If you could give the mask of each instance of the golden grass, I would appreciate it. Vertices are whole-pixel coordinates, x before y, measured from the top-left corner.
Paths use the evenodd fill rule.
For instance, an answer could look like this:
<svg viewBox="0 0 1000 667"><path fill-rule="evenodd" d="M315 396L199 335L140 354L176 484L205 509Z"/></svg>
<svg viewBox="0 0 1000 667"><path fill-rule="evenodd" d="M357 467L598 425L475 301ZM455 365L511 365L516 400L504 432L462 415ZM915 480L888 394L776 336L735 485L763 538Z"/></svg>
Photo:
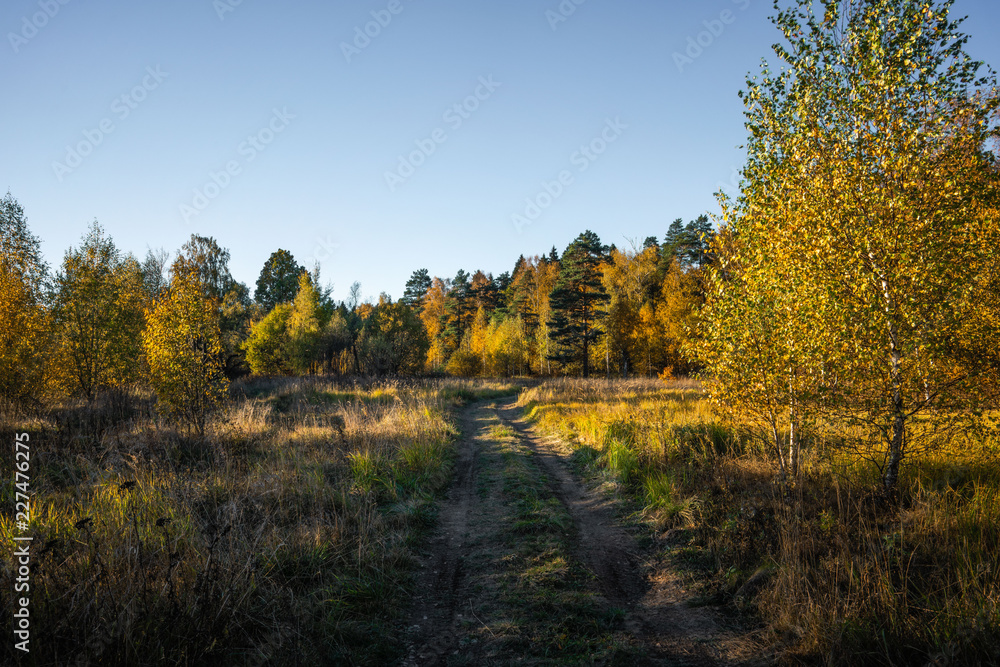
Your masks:
<svg viewBox="0 0 1000 667"><path fill-rule="evenodd" d="M899 507L888 506L872 488L877 477L869 464L817 441L803 453L803 478L792 490L778 483L772 456L739 425L720 423L695 382L556 380L524 392L518 401L541 428L571 443L576 456L625 496L633 499L656 530L674 528L677 563L697 562L714 581L715 597L759 614L768 624L787 661L818 660L832 664L990 664L1000 661L1000 473L996 455L1000 441L991 431L968 433L944 447L911 458L902 481Z"/></svg>
<svg viewBox="0 0 1000 667"><path fill-rule="evenodd" d="M121 419L95 419L77 404L55 408L44 421L7 423L4 434L31 431L32 536L32 657L36 664L64 664L81 660L104 664L196 663L243 664L323 663L382 664L397 651L390 622L409 583L415 539L433 519L433 500L449 479L455 431L449 415L465 399L514 391L498 383L451 381L416 383L341 383L320 379L262 379L236 384L230 404L210 422L204 439L190 437L157 420L141 395L134 400L140 407ZM8 511L0 515L0 537L9 545L17 531ZM0 501L13 508L13 481L4 480ZM0 574L3 590L12 590L14 571L8 564ZM3 596L4 614L13 614L12 598ZM10 641L2 654L14 658Z"/></svg>

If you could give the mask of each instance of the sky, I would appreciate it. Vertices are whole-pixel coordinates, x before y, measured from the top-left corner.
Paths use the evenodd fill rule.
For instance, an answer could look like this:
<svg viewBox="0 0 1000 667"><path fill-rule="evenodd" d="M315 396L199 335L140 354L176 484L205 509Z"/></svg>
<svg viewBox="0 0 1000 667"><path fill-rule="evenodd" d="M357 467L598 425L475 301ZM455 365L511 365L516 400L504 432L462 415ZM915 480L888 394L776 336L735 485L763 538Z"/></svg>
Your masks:
<svg viewBox="0 0 1000 667"><path fill-rule="evenodd" d="M148 248L175 251L194 233L213 237L231 252L230 272L252 290L267 256L282 247L308 268L319 262L323 282L333 283L335 298L344 299L355 280L369 299L384 291L397 299L414 269L449 278L459 270L510 271L518 257L561 250L587 228L622 248L665 233L671 221L718 211L714 192L735 187L745 133L739 91L780 36L767 18L773 13L771 0L356 0L348 2L237 0L6 0L0 7L0 80L6 82L0 112L0 194L8 190L20 202L50 264L56 266L96 218L122 251L144 257ZM1000 68L1000 4L994 0L955 0L954 14L966 16L970 55Z"/></svg>

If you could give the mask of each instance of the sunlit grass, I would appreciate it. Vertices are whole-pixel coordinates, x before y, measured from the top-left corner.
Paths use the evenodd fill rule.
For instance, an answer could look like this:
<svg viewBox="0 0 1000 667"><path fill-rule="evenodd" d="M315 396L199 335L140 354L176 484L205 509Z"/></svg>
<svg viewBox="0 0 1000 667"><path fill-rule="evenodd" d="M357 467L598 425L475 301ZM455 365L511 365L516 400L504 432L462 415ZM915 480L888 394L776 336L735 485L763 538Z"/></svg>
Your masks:
<svg viewBox="0 0 1000 667"><path fill-rule="evenodd" d="M31 655L75 656L103 664L135 664L156 656L173 663L213 661L222 664L244 664L248 649L264 662L383 664L397 651L391 621L409 584L417 535L432 523L434 499L449 481L456 433L451 414L462 403L485 396L512 395L519 389L511 384L454 380L419 382L341 382L319 378L275 378L236 383L232 401L207 426L205 439L193 438L158 420L147 407L118 420L96 420L76 403L52 410L52 417L10 424L11 430L32 430L32 533L35 537L32 606L32 634L46 639ZM8 512L0 515L0 535L9 545L17 531ZM12 505L15 488L6 479L0 486L0 499ZM11 589L12 570L4 570L1 583Z"/></svg>
<svg viewBox="0 0 1000 667"><path fill-rule="evenodd" d="M898 512L880 504L874 454L839 445L862 440L859 432L823 430L810 440L803 455L801 483L789 490L779 483L773 453L743 427L720 419L694 381L620 380L554 380L524 392L518 402L543 431L562 437L576 451L572 457L637 505L656 531L678 527L681 544L672 548L677 563L712 576L705 594L724 602L740 591L739 601L765 618L789 656L828 656L841 665L866 655L865 662L893 663L943 661L982 665L1000 658L1000 473L997 456L1000 439L988 424L909 457L902 479ZM755 573L774 573L748 594L741 587Z"/></svg>

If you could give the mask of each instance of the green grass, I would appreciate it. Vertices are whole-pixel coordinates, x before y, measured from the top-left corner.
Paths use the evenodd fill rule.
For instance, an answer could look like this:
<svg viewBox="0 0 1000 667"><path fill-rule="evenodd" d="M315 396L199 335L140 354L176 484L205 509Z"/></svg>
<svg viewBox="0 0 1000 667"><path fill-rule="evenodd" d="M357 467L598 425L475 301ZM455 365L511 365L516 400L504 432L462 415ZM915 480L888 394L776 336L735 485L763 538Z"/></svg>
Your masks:
<svg viewBox="0 0 1000 667"><path fill-rule="evenodd" d="M500 478L506 517L504 533L510 554L504 560L505 568L500 578L502 603L509 616L509 623L499 626L501 636L495 655L512 656L538 664L633 664L641 657L623 636L623 611L608 606L596 593L593 576L572 554L575 533L569 512L552 493L533 453L517 436L516 432L505 424L496 424L488 430L499 454Z"/></svg>

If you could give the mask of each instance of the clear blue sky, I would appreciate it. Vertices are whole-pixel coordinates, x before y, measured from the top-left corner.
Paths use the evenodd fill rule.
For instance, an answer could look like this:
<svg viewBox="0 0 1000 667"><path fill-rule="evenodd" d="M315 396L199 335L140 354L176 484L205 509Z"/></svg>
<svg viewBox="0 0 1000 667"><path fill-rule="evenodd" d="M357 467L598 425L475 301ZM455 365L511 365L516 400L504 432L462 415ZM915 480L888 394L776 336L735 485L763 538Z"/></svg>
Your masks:
<svg viewBox="0 0 1000 667"><path fill-rule="evenodd" d="M672 219L716 210L713 194L742 163L743 120L737 92L779 36L769 22L771 0L563 0L535 0L368 0L348 2L237 0L106 0L6 0L0 8L0 71L6 96L0 110L0 186L20 200L51 264L56 265L96 217L122 249L142 257L147 246L174 251L194 232L215 237L232 252L231 271L252 289L264 260L279 246L309 267L319 258L325 280L334 282L337 299L358 279L367 297L386 291L398 298L409 275L417 267L448 278L460 268L498 273L511 269L517 257L565 247L583 229L594 229L607 244L662 235ZM1000 4L993 0L956 0L955 12L967 16L971 55L1000 67ZM512 215L526 215L526 198L549 206L528 225L514 225ZM411 175L399 162L419 148L429 153ZM676 60L699 36L705 47L689 63ZM386 171L407 176L389 186ZM601 155L578 152L591 142Z"/></svg>

